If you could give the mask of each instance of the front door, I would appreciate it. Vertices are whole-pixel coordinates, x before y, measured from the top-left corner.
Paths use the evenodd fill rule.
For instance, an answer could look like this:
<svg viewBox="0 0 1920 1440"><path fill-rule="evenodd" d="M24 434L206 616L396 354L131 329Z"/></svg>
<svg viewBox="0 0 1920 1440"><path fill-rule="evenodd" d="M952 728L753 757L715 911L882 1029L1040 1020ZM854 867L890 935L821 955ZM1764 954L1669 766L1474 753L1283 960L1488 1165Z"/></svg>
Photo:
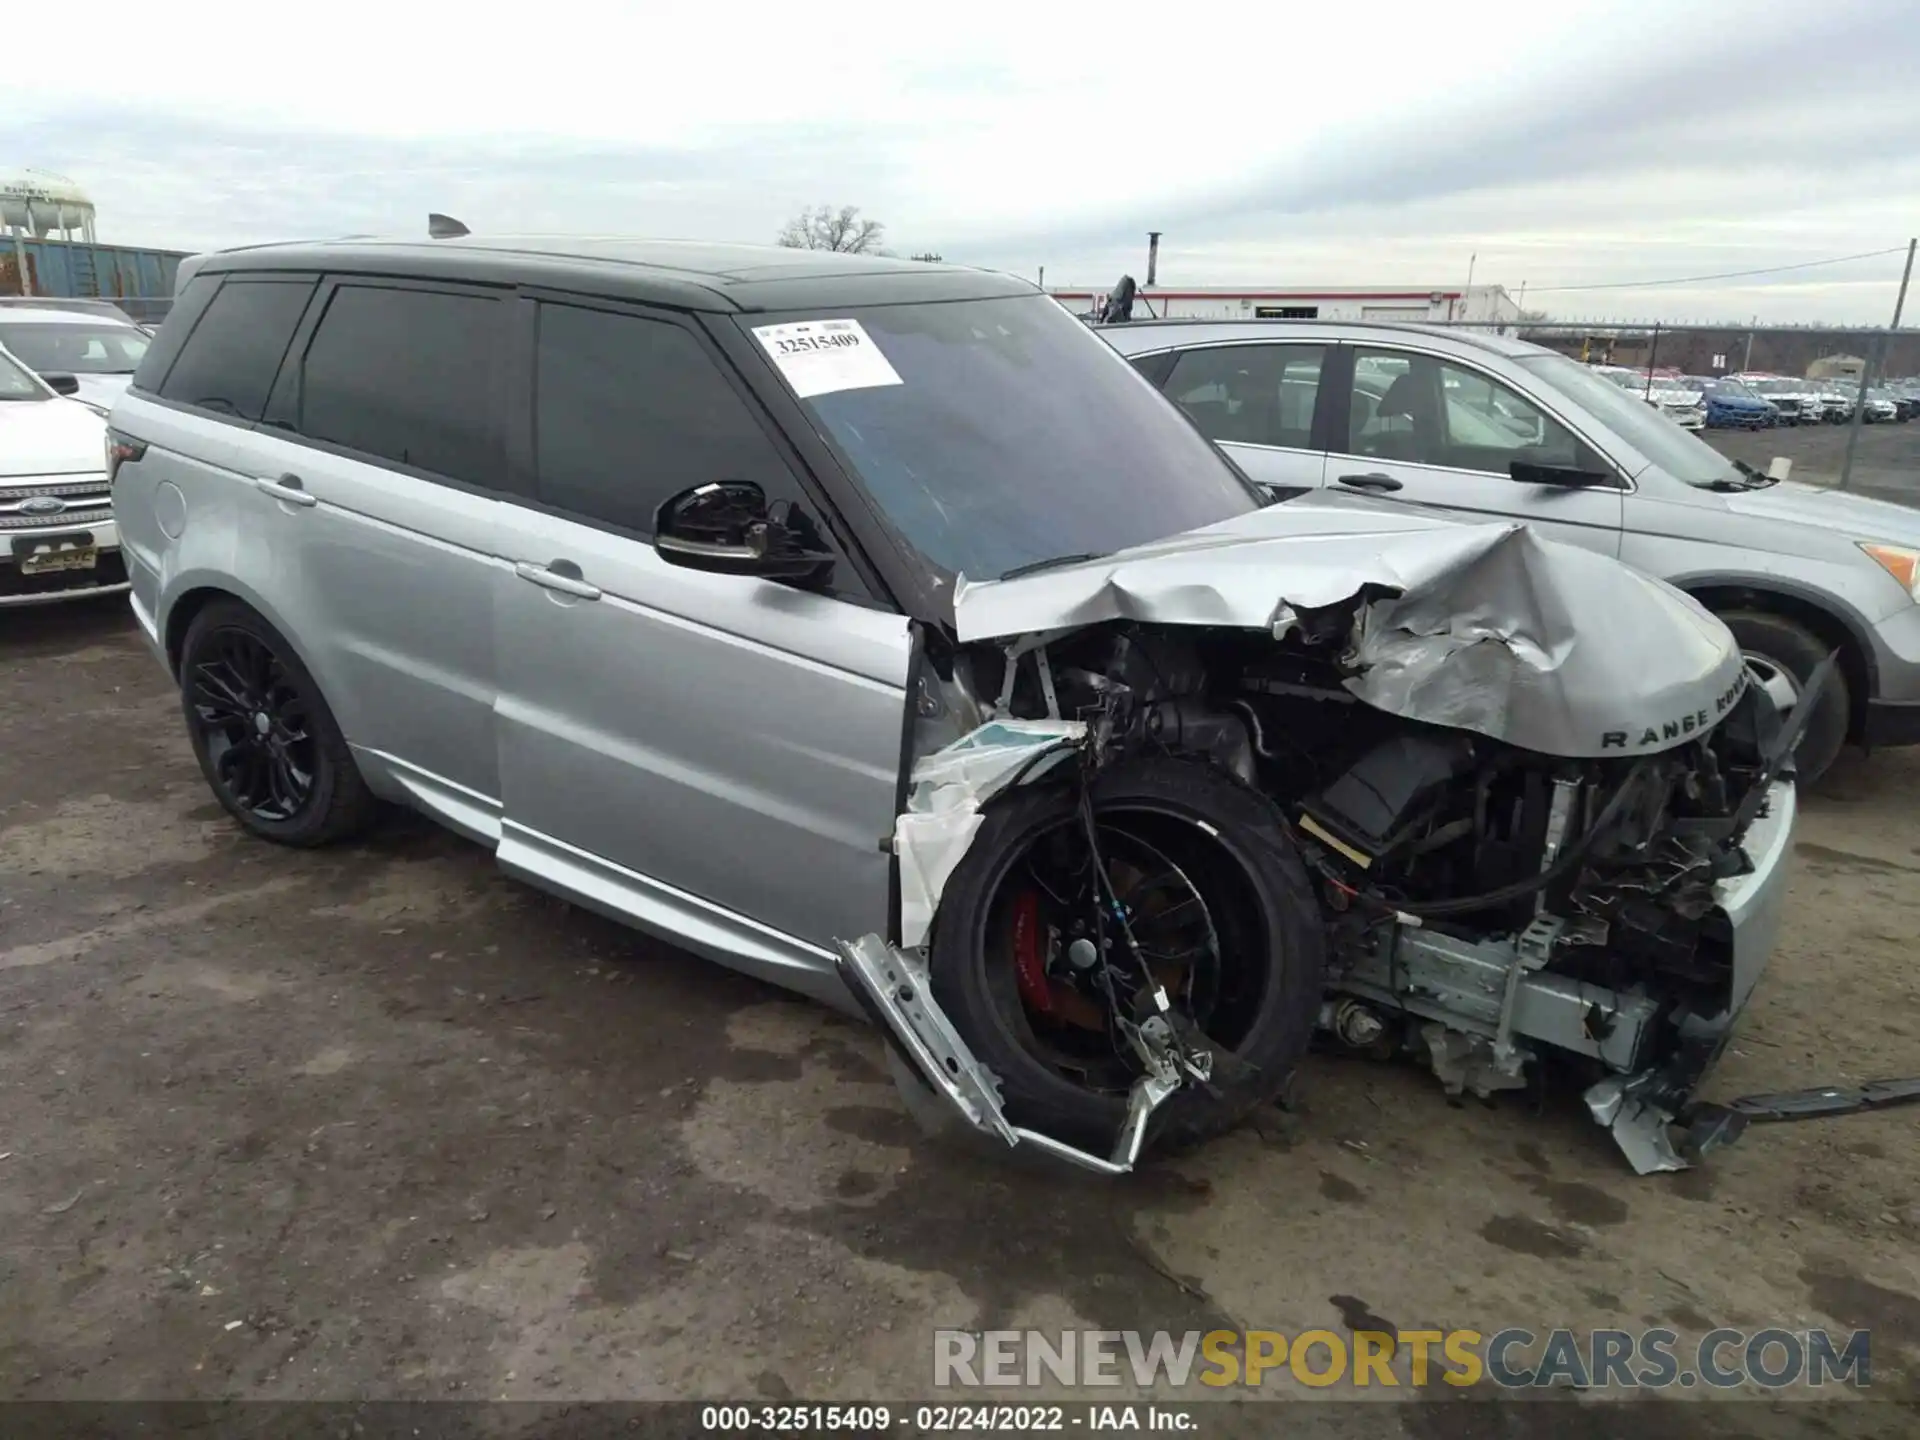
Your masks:
<svg viewBox="0 0 1920 1440"><path fill-rule="evenodd" d="M1423 352L1388 346L1352 347L1346 411L1327 467L1327 487L1460 511L1462 519L1522 520L1553 539L1618 555L1622 517L1623 488L1533 483L1513 478L1513 462L1614 475L1611 467L1561 422L1506 383L1471 365Z"/></svg>
<svg viewBox="0 0 1920 1440"><path fill-rule="evenodd" d="M504 802L501 864L783 983L814 989L806 970L827 978L832 942L888 927L890 860L881 847L895 814L910 644L906 620L850 590L841 594L672 567L649 544L658 504L687 487L720 479L756 481L773 501L808 504L776 437L700 333L673 315L622 307L530 300L533 396L526 453L538 502L513 514L510 560L497 589L494 638L500 673L498 727ZM844 564L831 583L859 586Z"/></svg>

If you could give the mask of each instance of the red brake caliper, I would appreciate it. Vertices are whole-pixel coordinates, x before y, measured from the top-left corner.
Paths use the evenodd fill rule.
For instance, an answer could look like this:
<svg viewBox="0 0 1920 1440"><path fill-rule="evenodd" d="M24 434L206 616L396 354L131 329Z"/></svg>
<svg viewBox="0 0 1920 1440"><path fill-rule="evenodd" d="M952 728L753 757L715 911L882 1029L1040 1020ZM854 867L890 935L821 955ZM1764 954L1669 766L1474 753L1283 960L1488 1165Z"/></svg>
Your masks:
<svg viewBox="0 0 1920 1440"><path fill-rule="evenodd" d="M1013 944L1019 993L1024 1003L1039 1013L1050 1015L1054 1012L1053 996L1046 974L1038 893L1030 890L1019 894L1013 902Z"/></svg>

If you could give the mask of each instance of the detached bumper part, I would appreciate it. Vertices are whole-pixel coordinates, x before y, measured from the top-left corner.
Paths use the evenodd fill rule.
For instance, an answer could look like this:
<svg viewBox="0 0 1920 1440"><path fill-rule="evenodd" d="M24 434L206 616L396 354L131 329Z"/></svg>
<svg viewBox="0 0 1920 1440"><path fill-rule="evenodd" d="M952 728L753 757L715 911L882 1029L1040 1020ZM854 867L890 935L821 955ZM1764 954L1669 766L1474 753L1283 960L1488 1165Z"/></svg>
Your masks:
<svg viewBox="0 0 1920 1440"><path fill-rule="evenodd" d="M1127 1113L1111 1154L1106 1158L1010 1123L1002 1112L998 1080L974 1056L933 999L925 966L915 955L890 945L876 934L837 943L839 975L912 1071L974 1131L1003 1140L1009 1147L1025 1144L1081 1168L1112 1177L1131 1171L1141 1152L1152 1115L1182 1084L1172 1067L1141 1076L1131 1089Z"/></svg>

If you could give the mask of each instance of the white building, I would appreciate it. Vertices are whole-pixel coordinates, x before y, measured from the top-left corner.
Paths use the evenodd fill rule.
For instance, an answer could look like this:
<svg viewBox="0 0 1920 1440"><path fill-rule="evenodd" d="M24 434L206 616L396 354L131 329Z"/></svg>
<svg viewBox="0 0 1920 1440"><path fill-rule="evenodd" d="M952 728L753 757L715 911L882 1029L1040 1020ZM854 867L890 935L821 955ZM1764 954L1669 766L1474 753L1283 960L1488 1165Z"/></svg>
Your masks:
<svg viewBox="0 0 1920 1440"><path fill-rule="evenodd" d="M1252 318L1416 322L1516 322L1521 309L1501 285L1456 285L1429 288L1405 287L1254 288L1167 286L1141 287L1133 313L1136 320L1147 316L1209 319ZM1049 293L1077 315L1092 310L1112 287L1048 287Z"/></svg>

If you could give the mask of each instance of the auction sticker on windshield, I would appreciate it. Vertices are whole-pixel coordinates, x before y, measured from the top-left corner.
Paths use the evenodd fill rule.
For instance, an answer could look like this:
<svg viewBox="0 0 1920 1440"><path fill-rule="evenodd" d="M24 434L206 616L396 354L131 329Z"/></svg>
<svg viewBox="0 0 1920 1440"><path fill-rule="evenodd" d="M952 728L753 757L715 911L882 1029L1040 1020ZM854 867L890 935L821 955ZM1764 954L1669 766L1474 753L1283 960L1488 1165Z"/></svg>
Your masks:
<svg viewBox="0 0 1920 1440"><path fill-rule="evenodd" d="M804 398L845 390L902 384L902 379L859 322L850 318L797 322L753 328L753 333L799 397Z"/></svg>

